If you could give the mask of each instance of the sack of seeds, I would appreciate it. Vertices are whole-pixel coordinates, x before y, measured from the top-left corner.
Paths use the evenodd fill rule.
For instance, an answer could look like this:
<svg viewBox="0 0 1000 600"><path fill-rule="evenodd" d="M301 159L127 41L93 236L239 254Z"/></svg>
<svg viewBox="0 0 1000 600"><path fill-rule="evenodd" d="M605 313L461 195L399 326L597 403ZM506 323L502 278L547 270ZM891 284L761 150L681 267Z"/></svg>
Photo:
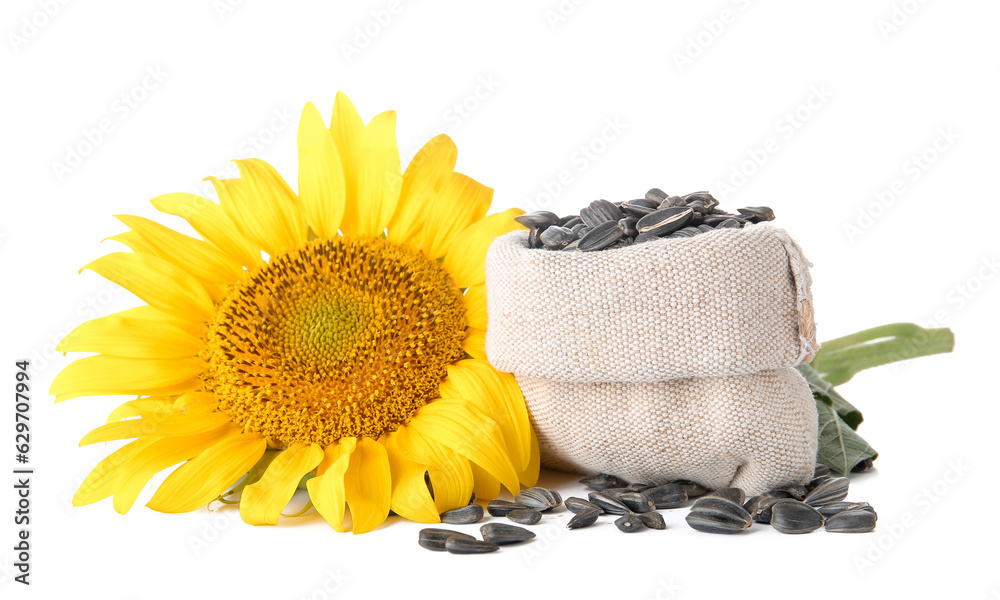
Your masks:
<svg viewBox="0 0 1000 600"><path fill-rule="evenodd" d="M782 229L751 221L741 228L720 228L697 235L653 239L596 252L558 251L529 246L529 231L515 231L494 240L487 254L486 279L488 306L487 357L496 368L514 374L525 395L538 437L544 467L580 473L611 473L629 481L652 483L686 479L712 489L735 485L750 495L810 480L814 469L817 443L817 412L809 387L794 366L810 360L817 349L807 262L798 246Z"/></svg>

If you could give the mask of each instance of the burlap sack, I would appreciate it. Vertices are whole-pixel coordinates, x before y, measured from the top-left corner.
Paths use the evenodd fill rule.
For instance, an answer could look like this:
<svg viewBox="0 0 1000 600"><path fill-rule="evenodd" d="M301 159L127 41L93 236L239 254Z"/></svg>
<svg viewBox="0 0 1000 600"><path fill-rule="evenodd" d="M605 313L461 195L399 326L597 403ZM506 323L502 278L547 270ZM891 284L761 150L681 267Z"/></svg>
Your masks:
<svg viewBox="0 0 1000 600"><path fill-rule="evenodd" d="M762 223L742 229L719 230L686 239L667 239L588 254L527 249L525 231L512 232L495 240L487 253L486 278L489 322L486 338L487 357L496 368L514 374L523 390L539 438L544 466L568 471L613 473L631 481L656 482L686 478L711 488L736 485L751 494L810 479L816 456L817 415L807 383L792 366L809 361L817 348L807 263L796 243L782 230Z"/></svg>

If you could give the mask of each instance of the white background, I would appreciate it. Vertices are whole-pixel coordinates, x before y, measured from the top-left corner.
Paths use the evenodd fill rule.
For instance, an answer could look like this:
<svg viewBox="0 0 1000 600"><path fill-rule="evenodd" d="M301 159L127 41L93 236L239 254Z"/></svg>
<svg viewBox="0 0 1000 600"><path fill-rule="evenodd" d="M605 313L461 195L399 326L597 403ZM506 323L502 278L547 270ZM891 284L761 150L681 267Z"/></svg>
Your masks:
<svg viewBox="0 0 1000 600"><path fill-rule="evenodd" d="M852 0L826 4L771 0L695 2L519 1L496 3L367 0L359 2L178 1L157 3L15 0L2 6L2 207L0 254L3 281L2 358L12 388L15 359L34 360L32 578L30 590L12 581L14 491L5 483L0 498L0 596L54 598L56 593L106 598L261 597L285 599L446 595L467 598L549 593L622 598L731 598L736 594L849 598L891 592L896 596L998 598L996 484L997 191L996 187L1000 57L995 29L1000 7L985 1ZM496 189L495 207L547 208L565 214L598 197L619 200L638 197L654 185L676 194L708 188L723 199L723 208L769 204L812 261L821 340L899 320L952 326L958 339L955 353L864 373L840 390L866 414L860 432L881 454L875 472L854 478L851 497L871 501L881 516L876 534L784 536L762 526L735 538L698 534L683 523L683 510L667 513L669 529L625 536L609 525L567 532L565 512L545 517L535 543L476 558L430 553L416 546L417 525L394 520L367 536L338 535L314 515L259 529L242 524L235 509L167 516L143 508L149 489L125 518L105 502L74 510L68 502L83 476L113 447L76 445L123 398L82 398L55 405L45 394L53 376L69 361L52 353L53 344L82 320L133 306L136 300L80 266L117 247L100 239L125 229L111 214L156 215L147 200L165 192L202 190L202 177L226 171L228 159L260 155L296 181L295 128L302 105L311 100L328 116L337 89L349 94L364 118L395 108L403 162L430 136L446 131L460 147L459 169ZM0 447L6 483L13 464L12 405L0 411ZM545 472L542 482L573 494L576 477Z"/></svg>

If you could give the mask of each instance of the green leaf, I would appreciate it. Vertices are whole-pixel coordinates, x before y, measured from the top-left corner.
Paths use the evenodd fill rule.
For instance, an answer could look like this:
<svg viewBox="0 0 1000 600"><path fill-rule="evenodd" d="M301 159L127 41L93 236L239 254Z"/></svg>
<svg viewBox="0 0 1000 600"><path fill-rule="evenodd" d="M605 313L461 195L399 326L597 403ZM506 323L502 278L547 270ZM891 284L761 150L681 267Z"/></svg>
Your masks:
<svg viewBox="0 0 1000 600"><path fill-rule="evenodd" d="M855 430L863 420L863 416L861 412L837 392L832 385L823 378L818 371L808 364L804 364L797 367L799 371L806 379L815 398L834 408L842 421Z"/></svg>
<svg viewBox="0 0 1000 600"><path fill-rule="evenodd" d="M928 355L951 352L954 346L954 335L949 328L925 329L911 323L897 323L873 328L833 340L824 342L811 363L827 382L835 386L847 382L859 371L877 366Z"/></svg>
<svg viewBox="0 0 1000 600"><path fill-rule="evenodd" d="M873 448L841 419L837 411L833 406L822 399L817 398L816 402L818 414L819 430L817 461L828 466L831 470L845 476L851 472L854 467L866 460L874 460L879 455Z"/></svg>

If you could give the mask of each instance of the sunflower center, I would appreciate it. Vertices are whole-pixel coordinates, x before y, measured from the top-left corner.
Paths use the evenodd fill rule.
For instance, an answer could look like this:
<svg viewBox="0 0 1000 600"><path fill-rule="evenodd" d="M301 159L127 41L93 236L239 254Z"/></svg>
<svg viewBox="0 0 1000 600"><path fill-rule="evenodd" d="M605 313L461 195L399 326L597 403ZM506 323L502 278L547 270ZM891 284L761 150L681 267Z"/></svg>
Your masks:
<svg viewBox="0 0 1000 600"><path fill-rule="evenodd" d="M220 408L248 430L261 433L280 445L306 441L327 445L345 436L377 437L398 428L419 408L436 397L448 364L462 358L466 322L462 293L442 267L416 250L380 239L337 240L315 240L296 250L273 258L232 289L219 305L202 356L208 366L202 376L207 389L217 393Z"/></svg>

